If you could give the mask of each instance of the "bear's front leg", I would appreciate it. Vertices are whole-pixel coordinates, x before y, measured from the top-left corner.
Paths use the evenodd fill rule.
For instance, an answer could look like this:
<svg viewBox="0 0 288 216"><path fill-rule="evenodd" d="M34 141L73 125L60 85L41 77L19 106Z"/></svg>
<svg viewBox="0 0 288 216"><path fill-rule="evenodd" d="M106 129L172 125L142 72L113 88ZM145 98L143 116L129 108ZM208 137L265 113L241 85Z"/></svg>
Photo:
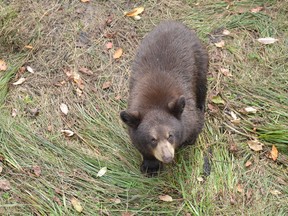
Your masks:
<svg viewBox="0 0 288 216"><path fill-rule="evenodd" d="M141 172L145 174L149 177L152 177L157 175L160 170L162 170L163 166L161 162L156 159L150 159L152 158L146 159L148 158L143 158L143 161L140 168Z"/></svg>

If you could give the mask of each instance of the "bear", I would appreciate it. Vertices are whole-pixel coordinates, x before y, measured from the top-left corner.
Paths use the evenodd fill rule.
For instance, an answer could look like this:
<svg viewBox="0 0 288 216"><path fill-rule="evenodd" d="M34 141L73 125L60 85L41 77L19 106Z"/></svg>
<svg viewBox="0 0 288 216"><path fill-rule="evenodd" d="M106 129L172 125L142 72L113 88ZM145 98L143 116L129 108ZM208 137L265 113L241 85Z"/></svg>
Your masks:
<svg viewBox="0 0 288 216"><path fill-rule="evenodd" d="M181 23L176 21L163 21L145 36L138 48L132 65L129 83L129 89L128 106L126 110L120 112L120 118L128 127L128 133L133 144L139 151L142 155L143 161L140 168L141 172L150 176L157 175L163 167L163 163L169 163L173 161L176 149L182 146L194 144L198 135L202 130L204 123L205 104L207 87L208 53L196 35L196 33Z"/></svg>

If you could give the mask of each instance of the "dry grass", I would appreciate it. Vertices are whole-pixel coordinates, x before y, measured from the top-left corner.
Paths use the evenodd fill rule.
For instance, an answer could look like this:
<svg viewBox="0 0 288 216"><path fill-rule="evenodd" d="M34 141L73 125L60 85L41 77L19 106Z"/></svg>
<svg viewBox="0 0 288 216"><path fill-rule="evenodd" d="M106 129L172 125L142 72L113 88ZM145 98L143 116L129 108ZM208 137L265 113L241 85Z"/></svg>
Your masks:
<svg viewBox="0 0 288 216"><path fill-rule="evenodd" d="M288 9L285 2L273 0L265 1L236 1L227 6L227 1L143 1L136 4L125 1L95 1L85 4L77 0L49 1L0 1L0 59L4 59L9 65L8 70L0 74L0 100L1 104L0 125L0 165L3 169L0 180L5 179L11 183L11 191L0 191L0 215L77 215L70 202L72 197L78 197L86 215L117 215L127 212L137 215L284 215L287 211L287 151L288 115L286 58L287 26L286 16ZM126 132L118 117L118 111L126 107L127 89L130 66L138 43L157 23L165 19L176 19L195 29L208 48L210 56L209 87L208 103L216 108L207 110L205 128L196 145L180 150L174 163L166 167L165 171L157 178L144 178L139 170L140 155L131 145ZM81 74L85 87L81 96L77 95L77 86L66 77L65 70L77 72L82 66L91 69L93 76ZM145 12L140 22L124 17L122 12L139 5L145 5ZM258 137L265 145L264 150L258 153L248 149L247 140ZM265 46L255 41L259 36L280 38L276 44ZM278 159L275 163L267 157L273 143L281 151ZM225 105L213 105L211 97L218 93L226 101ZM64 137L59 131L64 128L74 130L77 134L71 138ZM245 115L240 111L247 106L257 107L258 113ZM117 47L123 48L125 54L118 60L114 60L112 56ZM170 194L174 200L171 204L158 200L160 194ZM21 74L17 71L22 66L30 65L36 74L27 73ZM231 110L242 119L239 125L231 124ZM62 102L68 105L70 111L67 117L61 113L59 107ZM96 177L100 167L108 167L107 173L102 178ZM19 86L10 85L21 76L26 78L26 82ZM225 47L221 50L212 43L225 39ZM263 10L256 14L248 11L258 6L264 6ZM102 84L108 80L112 83L108 90L102 90ZM41 167L41 175L36 177L33 169L36 165ZM230 70L232 77L225 76L221 71L224 67ZM211 163L211 172L208 176L204 161ZM34 117L29 110L39 108L39 115ZM230 36L220 35L224 28L232 32ZM113 48L107 51L104 46L108 42L113 42ZM11 117L11 109L18 109L16 118ZM249 168L244 165L247 161L253 162ZM23 48L29 44L33 49ZM115 204L116 197L121 203Z"/></svg>

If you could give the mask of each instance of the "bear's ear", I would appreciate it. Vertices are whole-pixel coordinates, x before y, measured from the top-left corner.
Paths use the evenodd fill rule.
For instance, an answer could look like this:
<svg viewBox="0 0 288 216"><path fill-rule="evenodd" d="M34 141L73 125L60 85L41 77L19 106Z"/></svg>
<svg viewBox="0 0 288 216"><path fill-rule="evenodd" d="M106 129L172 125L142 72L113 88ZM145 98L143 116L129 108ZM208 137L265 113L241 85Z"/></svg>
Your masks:
<svg viewBox="0 0 288 216"><path fill-rule="evenodd" d="M180 118L183 111L186 103L185 100L185 98L182 94L179 98L168 103L168 108L171 113L177 118Z"/></svg>
<svg viewBox="0 0 288 216"><path fill-rule="evenodd" d="M136 129L140 123L140 113L137 111L129 111L125 110L127 111L121 111L120 113L120 117L123 122L130 127L134 128Z"/></svg>

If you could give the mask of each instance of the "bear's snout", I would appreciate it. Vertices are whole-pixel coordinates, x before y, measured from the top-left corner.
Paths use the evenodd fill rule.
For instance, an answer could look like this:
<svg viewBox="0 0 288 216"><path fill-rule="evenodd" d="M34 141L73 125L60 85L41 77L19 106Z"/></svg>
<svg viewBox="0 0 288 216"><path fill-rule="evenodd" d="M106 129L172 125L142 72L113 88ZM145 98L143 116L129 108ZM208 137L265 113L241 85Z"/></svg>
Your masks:
<svg viewBox="0 0 288 216"><path fill-rule="evenodd" d="M173 160L174 156L174 151L175 151L173 146L167 141L160 141L157 145L153 152L155 157L160 161L164 163L169 163Z"/></svg>

